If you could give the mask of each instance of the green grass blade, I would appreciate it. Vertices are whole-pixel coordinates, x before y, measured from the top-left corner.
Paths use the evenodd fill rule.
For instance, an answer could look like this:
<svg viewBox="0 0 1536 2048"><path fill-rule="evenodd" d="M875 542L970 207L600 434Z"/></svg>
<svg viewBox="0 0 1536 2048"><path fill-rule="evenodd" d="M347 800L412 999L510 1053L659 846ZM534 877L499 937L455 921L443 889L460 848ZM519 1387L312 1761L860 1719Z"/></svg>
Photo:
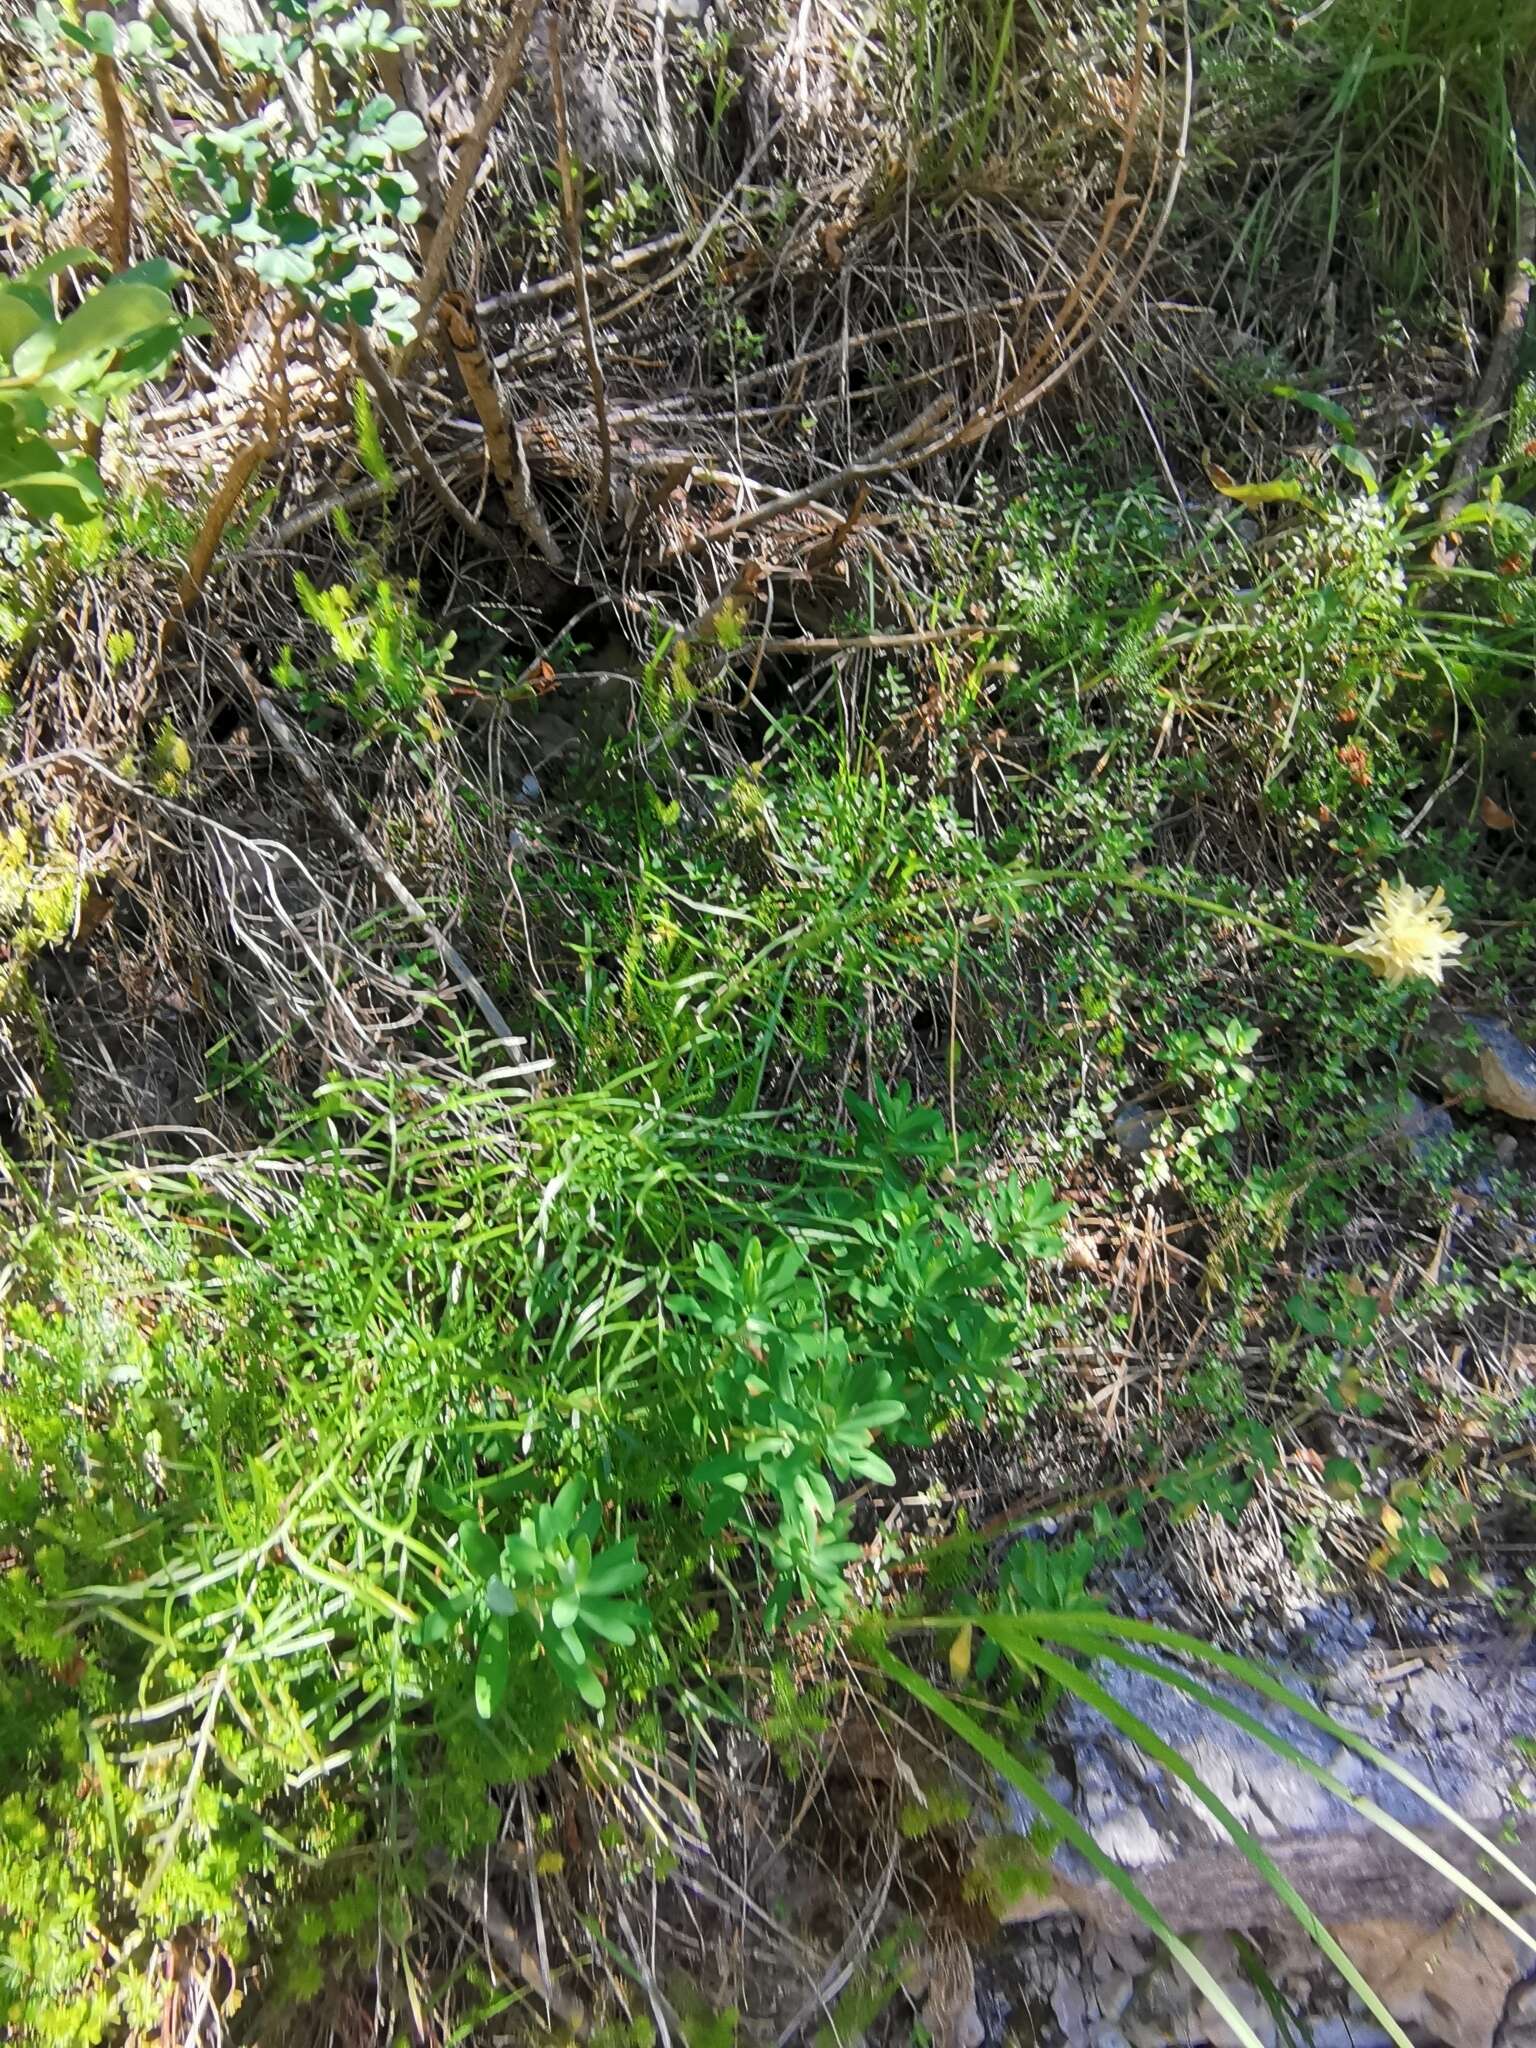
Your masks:
<svg viewBox="0 0 1536 2048"><path fill-rule="evenodd" d="M1399 2048L1412 2048L1407 2037L1358 1969L1254 1836L1177 1750L1155 1733L1153 1727L1126 1708L1093 1678L1025 1633L1006 1628L1010 1617L982 1616L978 1624L1016 1660L1037 1669L1088 1705L1182 1784L1197 1798L1370 2010Z"/></svg>
<svg viewBox="0 0 1536 2048"><path fill-rule="evenodd" d="M1364 1795L1353 1792L1333 1774L1273 1730L1180 1669L1156 1662L1115 1644L1099 1644L1097 1653L1116 1663L1162 1681L1220 1715L1294 1765L1341 1802L1413 1854L1484 1911L1528 1949L1536 1953L1536 1940L1473 1880L1428 1845L1414 1830Z"/></svg>
<svg viewBox="0 0 1536 2048"><path fill-rule="evenodd" d="M1078 1646L1115 1640L1146 1643L1214 1667L1290 1711L1391 1776L1466 1837L1536 1900L1536 1882L1490 1839L1394 1758L1341 1724L1248 1659L1225 1652L1184 1633L1158 1624L1127 1621L1100 1609L1065 1614L1038 1613L1019 1617L1056 1641ZM1410 1834L1420 1854L1447 1875L1453 1869ZM1239 1711L1212 1694L1210 1703L1231 1720ZM1279 1738L1256 1722L1250 1730L1274 1747ZM1359 1808L1356 1796L1340 1790L1340 1795ZM1305 1769L1320 1768L1296 1752ZM1455 1872L1456 1883L1465 1890L1469 1881ZM1371 1815L1379 1827L1391 1817ZM1520 1940L1533 1947L1530 1937L1521 1933Z"/></svg>
<svg viewBox="0 0 1536 2048"><path fill-rule="evenodd" d="M1244 2048L1262 2048L1259 2039L1227 1993L1194 1952L1176 1934L1123 1868L1106 1855L1081 1823L1049 1792L1044 1783L961 1707L934 1688L912 1668L879 1644L871 1652L877 1665L965 1741L984 1760L1021 1793L1035 1810L1061 1832L1163 1945L1213 2006Z"/></svg>

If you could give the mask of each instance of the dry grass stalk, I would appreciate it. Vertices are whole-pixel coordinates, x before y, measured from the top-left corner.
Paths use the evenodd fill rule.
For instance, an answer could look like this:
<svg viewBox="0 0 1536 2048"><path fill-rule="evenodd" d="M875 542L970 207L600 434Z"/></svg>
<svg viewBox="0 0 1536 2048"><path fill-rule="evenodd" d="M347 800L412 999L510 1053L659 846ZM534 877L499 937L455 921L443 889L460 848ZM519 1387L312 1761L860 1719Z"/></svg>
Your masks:
<svg viewBox="0 0 1536 2048"><path fill-rule="evenodd" d="M306 791L323 811L376 880L415 921L456 982L474 1004L499 1044L516 1049L525 1048L528 1040L513 1033L509 1023L470 964L391 865L381 855L324 784L304 744L233 642L221 636L219 644L226 661L243 685L268 736L296 772Z"/></svg>
<svg viewBox="0 0 1536 2048"><path fill-rule="evenodd" d="M581 238L581 205L569 146L568 119L561 50L561 13L557 4L550 9L549 50L557 164L561 191L562 213L577 311L585 349L599 444L599 474L596 489L596 507L600 518L607 519L611 502L611 437L607 415L605 382L594 331Z"/></svg>

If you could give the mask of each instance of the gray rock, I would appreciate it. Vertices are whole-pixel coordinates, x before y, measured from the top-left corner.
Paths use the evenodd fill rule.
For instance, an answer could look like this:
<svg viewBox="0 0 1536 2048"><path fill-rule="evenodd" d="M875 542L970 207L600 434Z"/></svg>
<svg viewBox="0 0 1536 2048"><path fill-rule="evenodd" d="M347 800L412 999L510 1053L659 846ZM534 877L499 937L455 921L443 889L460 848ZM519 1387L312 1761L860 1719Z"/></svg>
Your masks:
<svg viewBox="0 0 1536 2048"><path fill-rule="evenodd" d="M1308 2023L1308 2036L1313 2048L1392 2048L1391 2037L1374 2021L1347 2017L1343 2015L1331 2015L1319 2018L1311 2018Z"/></svg>
<svg viewBox="0 0 1536 2048"><path fill-rule="evenodd" d="M1122 2018L1121 2028L1133 2048L1167 2048L1167 2043L1193 2040L1192 2025L1200 1995L1191 1981L1170 1962L1164 1962L1145 1975L1137 1985L1135 1995Z"/></svg>
<svg viewBox="0 0 1536 2048"><path fill-rule="evenodd" d="M1390 1129L1393 1137L1403 1143L1416 1158L1423 1159L1431 1154L1434 1146L1454 1136L1455 1124L1451 1113L1443 1107L1426 1102L1422 1097L1410 1091L1398 1102L1387 1106L1391 1117Z"/></svg>
<svg viewBox="0 0 1536 2048"><path fill-rule="evenodd" d="M1493 1018L1476 1015L1438 1018L1434 1028L1442 1053L1444 1078L1448 1085L1479 1095L1490 1109L1519 1120L1536 1121L1536 1055L1508 1026Z"/></svg>
<svg viewBox="0 0 1536 2048"><path fill-rule="evenodd" d="M1089 1927L1083 1931L1091 1966L1095 1977L1102 1979L1121 1974L1133 1981L1143 1973L1162 1951L1154 1937L1125 1930Z"/></svg>
<svg viewBox="0 0 1536 2048"><path fill-rule="evenodd" d="M1172 1750L1269 1850L1294 1884L1328 1920L1357 1919L1367 1899L1380 1914L1436 1926L1457 1902L1454 1888L1283 1753L1150 1675L1099 1662L1091 1668L1096 1681ZM1527 1767L1513 1738L1536 1736L1536 1673L1507 1648L1481 1652L1469 1647L1450 1667L1395 1671L1387 1660L1339 1661L1322 1694L1329 1716L1395 1758L1453 1811L1493 1834L1509 1822L1511 1842L1536 1843ZM1058 1711L1057 1754L1069 1757L1076 1782L1070 1803L1099 1846L1125 1867L1174 1927L1189 1931L1276 1926L1286 1917L1277 1900L1191 1791L1079 1700ZM1478 1869L1477 1851L1399 1780L1312 1724L1241 1689L1207 1678L1208 1689L1268 1728L1296 1754L1329 1772L1353 1799L1365 1798L1420 1834L1460 1869ZM1020 1904L1019 1919L1070 1911L1096 1924L1100 1936L1127 1929L1130 1909L1065 1843L1056 1852L1053 1891ZM1317 1702L1318 1692L1293 1672L1281 1674L1301 1697ZM1341 1627L1331 1633L1335 1650L1360 1633ZM1507 1882L1495 1872L1482 1880L1502 1895ZM1136 1958L1116 1964L1136 1977Z"/></svg>
<svg viewBox="0 0 1536 2048"><path fill-rule="evenodd" d="M1086 2042L1088 2031L1088 2011L1086 1998L1081 1985L1075 1977L1064 1969L1059 1972L1050 2000L1052 2012L1069 2044Z"/></svg>
<svg viewBox="0 0 1536 2048"><path fill-rule="evenodd" d="M1117 1973L1103 1981L1098 1992L1100 2009L1106 2020L1117 2022L1130 2004L1135 1988L1134 1979L1122 1973Z"/></svg>
<svg viewBox="0 0 1536 2048"><path fill-rule="evenodd" d="M1373 1625L1369 1618L1356 1613L1341 1601L1327 1601L1306 1610L1299 1619L1300 1641L1298 1654L1309 1666L1327 1672L1342 1671L1355 1663L1372 1639Z"/></svg>
<svg viewBox="0 0 1536 2048"><path fill-rule="evenodd" d="M1124 1156L1134 1159L1144 1156L1157 1141L1160 1128L1165 1119L1162 1113L1150 1111L1135 1102L1127 1102L1118 1108L1111 1123L1111 1136Z"/></svg>

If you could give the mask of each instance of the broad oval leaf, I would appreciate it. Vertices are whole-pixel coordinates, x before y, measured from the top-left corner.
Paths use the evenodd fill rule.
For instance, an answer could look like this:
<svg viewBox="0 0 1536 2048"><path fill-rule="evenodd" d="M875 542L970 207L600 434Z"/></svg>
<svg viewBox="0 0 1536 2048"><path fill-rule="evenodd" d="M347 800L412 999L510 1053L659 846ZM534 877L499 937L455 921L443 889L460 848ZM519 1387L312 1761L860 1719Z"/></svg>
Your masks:
<svg viewBox="0 0 1536 2048"><path fill-rule="evenodd" d="M167 294L154 286L136 283L110 283L97 290L51 334L37 333L22 344L15 358L16 373L24 378L57 373L64 367L95 355L111 353L137 340L143 334L175 320L175 307Z"/></svg>
<svg viewBox="0 0 1536 2048"><path fill-rule="evenodd" d="M505 1697L510 1675L510 1647L505 1620L498 1618L488 1623L480 1640L474 1679L474 1697L476 1710L482 1719L489 1719L497 1710Z"/></svg>
<svg viewBox="0 0 1536 2048"><path fill-rule="evenodd" d="M499 1553L497 1544L480 1529L476 1521L468 1519L460 1523L458 1531L460 1551L467 1565L477 1578L487 1580L496 1572L499 1560Z"/></svg>
<svg viewBox="0 0 1536 2048"><path fill-rule="evenodd" d="M444 1641L467 1609L470 1595L458 1593L428 1610L417 1626L416 1635L419 1644L425 1647Z"/></svg>

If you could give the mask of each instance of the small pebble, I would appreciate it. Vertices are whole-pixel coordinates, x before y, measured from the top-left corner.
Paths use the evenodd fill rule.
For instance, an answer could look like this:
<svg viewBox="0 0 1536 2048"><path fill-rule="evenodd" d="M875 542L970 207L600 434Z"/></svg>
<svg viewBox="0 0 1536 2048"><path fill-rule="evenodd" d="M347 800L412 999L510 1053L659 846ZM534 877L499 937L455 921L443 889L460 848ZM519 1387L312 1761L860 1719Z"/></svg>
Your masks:
<svg viewBox="0 0 1536 2048"><path fill-rule="evenodd" d="M1087 2038L1088 2012L1083 1990L1075 1977L1062 1970L1051 1993L1051 2009L1068 2042L1078 2044Z"/></svg>
<svg viewBox="0 0 1536 2048"><path fill-rule="evenodd" d="M1116 1112L1112 1121L1111 1134L1122 1154L1128 1158L1139 1158L1149 1151L1157 1140L1159 1128L1164 1119L1160 1113L1152 1112L1135 1103L1124 1103Z"/></svg>
<svg viewBox="0 0 1536 2048"><path fill-rule="evenodd" d="M1118 2021L1128 2006L1134 1993L1134 1983L1130 1977L1122 1973L1117 1973L1102 1983L1099 1992L1099 2004L1106 2020Z"/></svg>

